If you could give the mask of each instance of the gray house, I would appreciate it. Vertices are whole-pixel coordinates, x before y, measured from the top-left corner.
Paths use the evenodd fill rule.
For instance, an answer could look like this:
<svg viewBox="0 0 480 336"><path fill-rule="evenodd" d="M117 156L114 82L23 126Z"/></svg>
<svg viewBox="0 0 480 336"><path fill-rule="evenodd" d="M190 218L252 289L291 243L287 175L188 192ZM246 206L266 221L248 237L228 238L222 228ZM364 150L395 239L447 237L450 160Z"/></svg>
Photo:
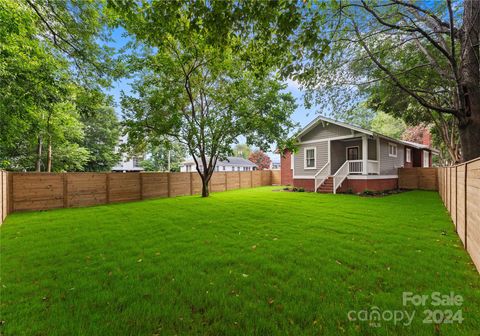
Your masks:
<svg viewBox="0 0 480 336"><path fill-rule="evenodd" d="M295 154L285 153L282 159L282 184L292 184L310 191L331 192L343 191L350 189L356 193L366 189L379 190L396 189L398 184L398 167L431 167L432 150L428 144L421 144L394 139L362 128L319 116L304 128L298 136L299 149ZM287 164L289 159L291 164Z"/></svg>

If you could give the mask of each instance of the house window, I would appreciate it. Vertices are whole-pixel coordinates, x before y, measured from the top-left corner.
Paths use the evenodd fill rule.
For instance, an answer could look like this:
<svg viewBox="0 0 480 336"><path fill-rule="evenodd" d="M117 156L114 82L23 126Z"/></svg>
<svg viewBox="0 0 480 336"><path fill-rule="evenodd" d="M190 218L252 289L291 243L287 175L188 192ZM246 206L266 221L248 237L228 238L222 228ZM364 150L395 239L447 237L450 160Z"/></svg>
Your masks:
<svg viewBox="0 0 480 336"><path fill-rule="evenodd" d="M222 166L222 170L225 171L226 169L226 167L224 166Z"/></svg>
<svg viewBox="0 0 480 336"><path fill-rule="evenodd" d="M427 151L423 151L423 167L428 167L430 166L429 157L429 152Z"/></svg>
<svg viewBox="0 0 480 336"><path fill-rule="evenodd" d="M389 156L392 157L397 157L397 145L392 143L389 143Z"/></svg>
<svg viewBox="0 0 480 336"><path fill-rule="evenodd" d="M142 159L144 158L135 156L132 159L133 163L133 167L136 167L134 168L140 167L140 162L144 160Z"/></svg>
<svg viewBox="0 0 480 336"><path fill-rule="evenodd" d="M406 148L406 162L409 163L411 162L411 150L410 148Z"/></svg>
<svg viewBox="0 0 480 336"><path fill-rule="evenodd" d="M314 148L305 148L305 153L304 151L305 157L305 169L314 169L316 166L315 158L316 154L316 149Z"/></svg>

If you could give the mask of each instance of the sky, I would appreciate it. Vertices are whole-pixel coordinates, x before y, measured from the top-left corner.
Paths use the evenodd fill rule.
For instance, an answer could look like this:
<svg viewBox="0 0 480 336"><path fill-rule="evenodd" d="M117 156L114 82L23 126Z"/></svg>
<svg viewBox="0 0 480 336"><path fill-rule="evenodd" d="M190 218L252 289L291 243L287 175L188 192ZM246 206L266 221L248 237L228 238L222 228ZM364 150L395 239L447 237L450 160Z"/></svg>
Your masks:
<svg viewBox="0 0 480 336"><path fill-rule="evenodd" d="M299 123L300 127L303 127L311 121L316 115L320 114L320 111L314 107L310 109L305 108L303 101L303 95L298 83L293 80L289 80L285 83L287 86L285 91L290 93L295 97L298 106L292 116L293 121ZM119 118L123 117L120 105L120 99L122 90L128 95L131 91L129 86L133 79L123 78L125 79L118 80L113 83L111 88L106 92L114 97L115 105L115 110ZM107 44L108 46L116 49L117 51L124 47L128 40L124 35L124 31L122 28L118 28L113 30L111 35L112 41ZM279 154L268 153L271 158L275 161L279 161ZM241 143L243 139L239 139Z"/></svg>

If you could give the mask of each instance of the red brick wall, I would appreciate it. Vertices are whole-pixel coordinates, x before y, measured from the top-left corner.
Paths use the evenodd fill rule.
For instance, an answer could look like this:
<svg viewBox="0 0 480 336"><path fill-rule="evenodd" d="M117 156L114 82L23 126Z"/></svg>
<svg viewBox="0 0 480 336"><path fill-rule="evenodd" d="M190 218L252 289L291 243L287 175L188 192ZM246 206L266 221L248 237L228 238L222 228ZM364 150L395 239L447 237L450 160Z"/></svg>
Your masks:
<svg viewBox="0 0 480 336"><path fill-rule="evenodd" d="M285 151L283 156L281 156L281 184L284 185L293 185L293 171L291 168L291 152L289 151Z"/></svg>
<svg viewBox="0 0 480 336"><path fill-rule="evenodd" d="M305 189L305 191L314 191L315 185L315 180L313 179L294 179L293 182L294 187L300 188L300 187Z"/></svg>
<svg viewBox="0 0 480 336"><path fill-rule="evenodd" d="M377 191L391 190L398 189L398 180L396 177L391 179L370 179L358 180L348 179L343 182L341 187L336 191L344 192L350 189L355 193L363 192L366 189L370 190Z"/></svg>

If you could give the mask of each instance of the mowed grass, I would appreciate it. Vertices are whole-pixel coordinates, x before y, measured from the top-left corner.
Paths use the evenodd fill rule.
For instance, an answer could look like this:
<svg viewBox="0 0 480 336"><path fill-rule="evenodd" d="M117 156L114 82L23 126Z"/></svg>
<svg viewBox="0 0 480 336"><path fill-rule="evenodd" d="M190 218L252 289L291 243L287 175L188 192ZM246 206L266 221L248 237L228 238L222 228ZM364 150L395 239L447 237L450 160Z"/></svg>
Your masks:
<svg viewBox="0 0 480 336"><path fill-rule="evenodd" d="M279 192L277 186L212 194L207 200L194 196L86 208L11 214L1 228L1 327L3 335L343 335L478 335L480 330L480 277L454 231L454 227L436 193L416 191L380 198L365 198L349 195L331 195ZM402 306L403 291L429 295L436 291L446 294L454 292L463 296L463 322L437 326L423 323L425 309L440 309L429 305L424 307ZM384 320L377 327L362 321L350 321L347 315L350 310L371 310L373 306L379 309L417 311L411 326ZM456 311L459 307L441 307Z"/></svg>

